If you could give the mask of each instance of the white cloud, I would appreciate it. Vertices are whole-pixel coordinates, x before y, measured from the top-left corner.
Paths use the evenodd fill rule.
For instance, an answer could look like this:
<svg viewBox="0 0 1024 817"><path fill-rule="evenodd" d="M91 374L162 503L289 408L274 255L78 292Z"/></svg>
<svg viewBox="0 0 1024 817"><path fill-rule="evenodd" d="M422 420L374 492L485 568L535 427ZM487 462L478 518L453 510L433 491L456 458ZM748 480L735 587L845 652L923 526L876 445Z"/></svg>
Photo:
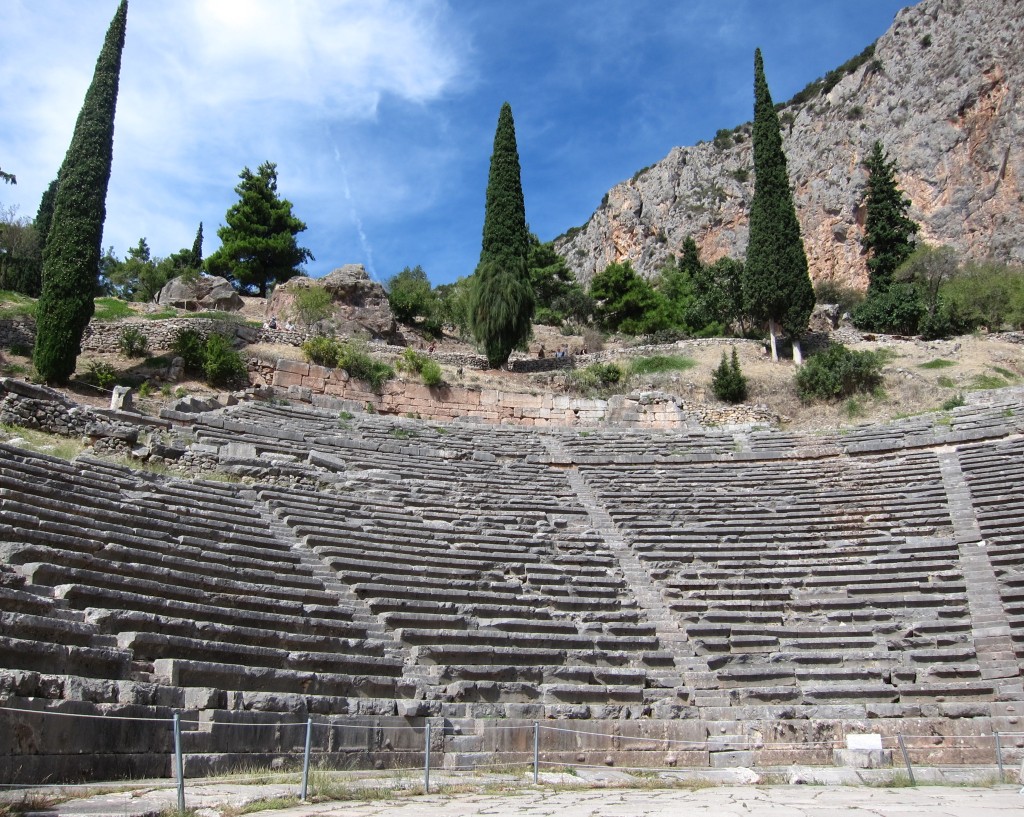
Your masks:
<svg viewBox="0 0 1024 817"><path fill-rule="evenodd" d="M325 124L341 127L373 123L382 100L389 96L419 106L436 99L458 80L463 58L449 32L456 28L446 3L439 0L181 0L130 0L115 132L115 151L105 241L123 252L145 234L157 254L168 254L189 242L199 219L205 220L211 249L241 168L272 159L281 165L283 195L295 200L294 190L315 190L332 147ZM70 0L5 0L4 25L0 27L0 81L6 89L0 104L0 120L17 125L0 134L0 166L18 174L22 212L33 212L40 193L59 167L116 2L86 4ZM350 204L338 197L347 219Z"/></svg>

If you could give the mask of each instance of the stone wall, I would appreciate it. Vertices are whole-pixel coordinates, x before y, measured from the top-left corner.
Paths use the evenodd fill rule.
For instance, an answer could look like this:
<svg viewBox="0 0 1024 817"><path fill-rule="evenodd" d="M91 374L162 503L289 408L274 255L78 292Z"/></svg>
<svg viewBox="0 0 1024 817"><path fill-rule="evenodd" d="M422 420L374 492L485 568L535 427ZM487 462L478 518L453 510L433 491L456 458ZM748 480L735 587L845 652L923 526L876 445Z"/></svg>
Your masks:
<svg viewBox="0 0 1024 817"><path fill-rule="evenodd" d="M410 381L392 380L377 395L365 383L350 378L346 371L289 360L279 360L274 368L256 361L249 361L252 378L285 391L289 398L311 403L319 407L343 409L356 405L382 414L407 415L436 420L474 420L491 423L531 426L589 426L607 423L642 428L697 428L703 426L727 426L774 425L778 419L764 406L691 406L677 396L660 392L636 392L607 399L585 398L562 394L513 392L486 388L445 385L432 387Z"/></svg>

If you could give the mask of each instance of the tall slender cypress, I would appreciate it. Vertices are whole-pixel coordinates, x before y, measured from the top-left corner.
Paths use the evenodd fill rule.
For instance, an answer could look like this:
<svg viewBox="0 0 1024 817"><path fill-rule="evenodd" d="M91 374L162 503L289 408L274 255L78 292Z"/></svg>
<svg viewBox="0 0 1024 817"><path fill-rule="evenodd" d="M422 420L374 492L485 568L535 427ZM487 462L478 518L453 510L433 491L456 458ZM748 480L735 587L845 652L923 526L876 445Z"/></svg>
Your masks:
<svg viewBox="0 0 1024 817"><path fill-rule="evenodd" d="M794 340L794 359L800 364L799 338L806 330L814 304L814 294L790 187L779 122L765 77L761 52L757 48L755 56L753 145L755 180L755 190L751 205L748 248L744 272L744 295L748 310L755 319L768 320L773 360L777 360L776 335L778 325Z"/></svg>
<svg viewBox="0 0 1024 817"><path fill-rule="evenodd" d="M192 248L193 262L196 268L201 268L203 260L203 254L202 250L203 240L203 223L200 221Z"/></svg>
<svg viewBox="0 0 1024 817"><path fill-rule="evenodd" d="M868 295L871 297L882 294L888 290L896 270L915 250L914 238L919 226L907 216L911 202L900 190L895 180L896 164L885 152L880 141L876 141L865 164L869 174L865 205L866 209L865 230L862 245L869 254L867 265L869 277Z"/></svg>
<svg viewBox="0 0 1024 817"><path fill-rule="evenodd" d="M94 298L101 255L101 241L106 212L105 203L111 168L114 125L121 59L125 36L128 0L122 0L107 33L63 163L58 174L59 183L54 201L53 215L44 252L42 292L37 308L37 332L34 361L38 373L46 382L65 382L73 374L83 334L94 312Z"/></svg>
<svg viewBox="0 0 1024 817"><path fill-rule="evenodd" d="M506 101L500 110L490 164L480 260L472 280L470 308L470 326L475 338L483 347L490 366L496 368L506 363L513 349L529 338L534 305L533 293L528 270L529 239L521 181L521 172L511 107Z"/></svg>

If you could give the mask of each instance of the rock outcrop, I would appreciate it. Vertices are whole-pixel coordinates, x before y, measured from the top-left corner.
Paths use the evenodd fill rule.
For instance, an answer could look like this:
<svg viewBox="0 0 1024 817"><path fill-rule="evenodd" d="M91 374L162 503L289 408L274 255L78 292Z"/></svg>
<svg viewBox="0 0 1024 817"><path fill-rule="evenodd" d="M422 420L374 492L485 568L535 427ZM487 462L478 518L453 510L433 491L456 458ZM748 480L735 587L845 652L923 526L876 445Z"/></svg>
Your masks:
<svg viewBox="0 0 1024 817"><path fill-rule="evenodd" d="M277 286L268 299L266 313L268 317L275 316L279 320L289 319L296 320L295 295L297 291L311 287L323 287L330 295L333 306L332 329L342 334L369 334L373 339L398 340L398 326L390 307L385 290L381 284L372 280L362 264L349 264L336 269L323 278L313 279L298 277Z"/></svg>
<svg viewBox="0 0 1024 817"><path fill-rule="evenodd" d="M862 164L875 139L880 140L899 166L898 182L912 201L911 216L922 225L920 237L930 243L950 245L967 257L1024 262L1024 121L1020 111L1024 86L1024 17L1018 0L925 0L898 13L890 30L877 41L873 57L840 80L828 92L782 110L784 143L812 279L864 288L868 277L861 247L866 174ZM678 254L687 235L694 235L705 261L746 255L748 208L754 187L749 123L737 129L730 139L673 149L666 158L612 189L586 225L556 240L556 247L584 284L610 263L628 259L644 276L654 275L670 254Z"/></svg>
<svg viewBox="0 0 1024 817"><path fill-rule="evenodd" d="M170 280L160 291L157 296L157 304L195 311L208 310L237 311L243 308L243 301L229 282L221 277L202 275L192 283L181 276Z"/></svg>

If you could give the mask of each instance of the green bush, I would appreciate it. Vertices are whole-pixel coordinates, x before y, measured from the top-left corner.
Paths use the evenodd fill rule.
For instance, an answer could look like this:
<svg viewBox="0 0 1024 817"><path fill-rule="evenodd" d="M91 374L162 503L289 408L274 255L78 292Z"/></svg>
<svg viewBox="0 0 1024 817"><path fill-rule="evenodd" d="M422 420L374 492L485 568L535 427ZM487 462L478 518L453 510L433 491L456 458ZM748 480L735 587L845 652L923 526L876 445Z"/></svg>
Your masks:
<svg viewBox="0 0 1024 817"><path fill-rule="evenodd" d="M242 382L246 377L246 367L239 353L233 348L230 340L225 336L218 334L211 334L207 340L204 349L203 369L206 380L212 386L229 386Z"/></svg>
<svg viewBox="0 0 1024 817"><path fill-rule="evenodd" d="M302 344L301 348L308 361L314 364L327 367L336 367L340 350L340 345L334 338L320 336L309 339Z"/></svg>
<svg viewBox="0 0 1024 817"><path fill-rule="evenodd" d="M714 371L712 379L712 389L716 397L724 402L735 403L740 403L746 400L748 392L747 381L741 371L735 346L733 346L730 359L723 350L720 364Z"/></svg>
<svg viewBox="0 0 1024 817"><path fill-rule="evenodd" d="M294 307L294 313L298 320L307 327L331 316L333 310L333 306L330 293L321 286L313 285L313 286L298 288L295 293Z"/></svg>
<svg viewBox="0 0 1024 817"><path fill-rule="evenodd" d="M868 331L911 335L916 333L920 324L926 315L926 308L922 302L917 289L912 284L894 283L885 292L865 300L853 313L853 322L857 328Z"/></svg>
<svg viewBox="0 0 1024 817"><path fill-rule="evenodd" d="M859 290L843 286L832 281L822 281L814 286L816 304L838 304L840 313L851 312L864 301L864 293Z"/></svg>
<svg viewBox="0 0 1024 817"><path fill-rule="evenodd" d="M337 362L337 366L343 369L352 377L363 381L369 384L374 392L379 392L387 381L395 376L392 367L371 357L365 343L354 339L340 344Z"/></svg>
<svg viewBox="0 0 1024 817"><path fill-rule="evenodd" d="M148 339L137 327L129 326L122 329L118 343L119 349L122 355L131 358L143 357L146 353L148 349Z"/></svg>
<svg viewBox="0 0 1024 817"><path fill-rule="evenodd" d="M553 310L547 307L537 307L535 311L533 320L534 324L558 327L562 326L563 320L562 316Z"/></svg>
<svg viewBox="0 0 1024 817"><path fill-rule="evenodd" d="M97 361L90 361L88 365L85 380L93 385L105 390L110 390L117 382L117 374L113 367L108 363Z"/></svg>
<svg viewBox="0 0 1024 817"><path fill-rule="evenodd" d="M833 344L824 351L811 357L806 364L799 369L796 375L797 392L802 400L829 399L847 397L859 392L870 393L882 384L881 369L885 358L881 353L869 351L851 351L841 344Z"/></svg>
<svg viewBox="0 0 1024 817"><path fill-rule="evenodd" d="M183 358L186 371L197 372L202 370L205 357L204 349L205 343L202 335L198 330L190 328L181 328L176 333L171 348L174 356Z"/></svg>
<svg viewBox="0 0 1024 817"><path fill-rule="evenodd" d="M402 356L396 365L399 370L419 374L426 385L431 386L440 385L443 381L442 371L439 364L427 356L410 348L406 348Z"/></svg>

